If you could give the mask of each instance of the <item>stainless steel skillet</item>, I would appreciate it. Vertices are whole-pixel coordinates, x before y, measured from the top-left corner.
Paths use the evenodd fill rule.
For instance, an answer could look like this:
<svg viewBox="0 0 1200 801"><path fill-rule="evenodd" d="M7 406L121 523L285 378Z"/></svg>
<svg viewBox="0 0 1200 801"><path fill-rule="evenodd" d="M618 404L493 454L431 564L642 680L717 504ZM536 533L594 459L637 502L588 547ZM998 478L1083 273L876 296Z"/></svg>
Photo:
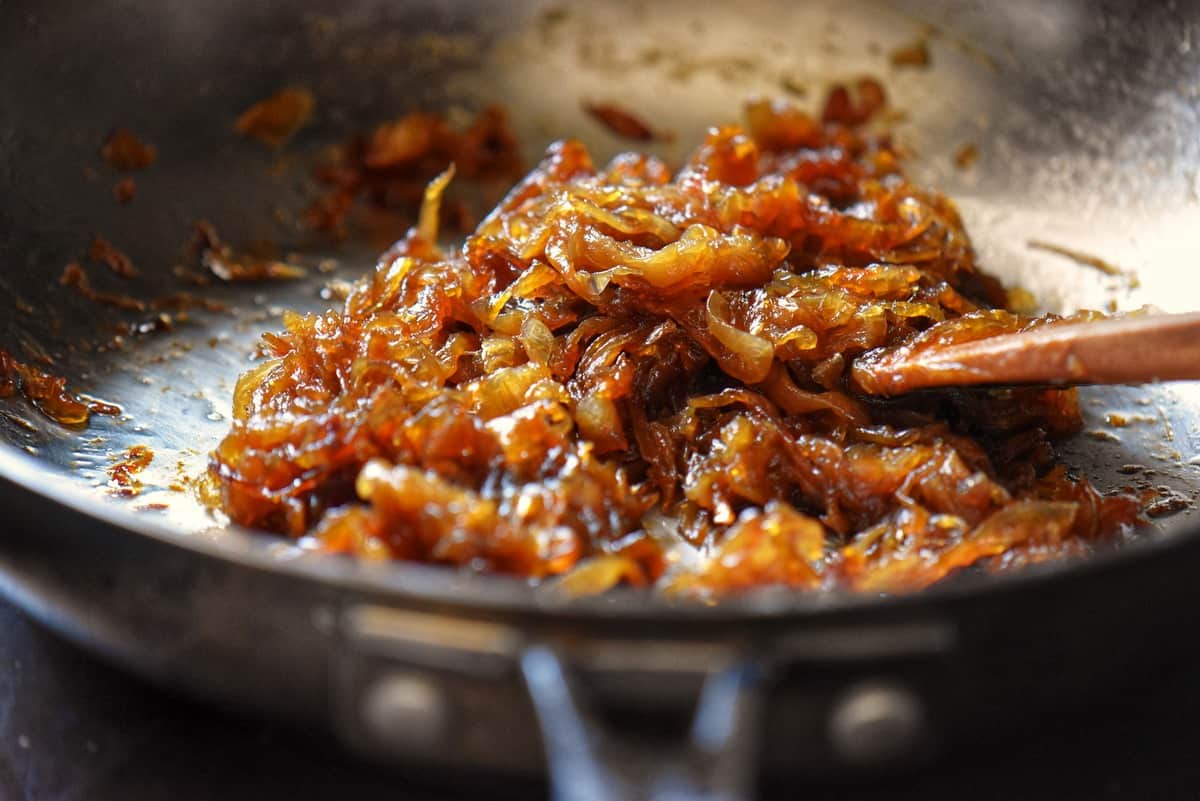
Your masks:
<svg viewBox="0 0 1200 801"><path fill-rule="evenodd" d="M412 108L505 104L533 159L551 137L582 134L602 157L624 147L581 113L581 100L615 100L677 134L662 151L677 154L711 121L734 118L748 93L808 93L797 102L815 103L827 81L876 74L908 119L896 128L915 153L912 170L959 200L987 268L1053 307L1156 304L1169 311L1197 306L1200 245L1200 4L1001 4L824 2L706 7L682 3L348 3L118 2L87 5L7 0L0 11L0 346L30 356L44 351L83 390L121 402L128 419L100 420L83 435L50 424L14 402L0 415L0 571L5 591L65 634L161 682L333 729L350 745L381 757L530 774L550 766L561 795L648 794L663 775L733 797L746 791L754 764L776 773L869 768L978 743L1003 726L1120 687L1154 667L1192 622L1200 544L1190 510L1163 519L1162 531L1093 560L1000 577L973 576L910 598L813 597L770 592L709 608L673 605L631 592L570 605L518 583L415 566L365 566L316 557L241 531L209 531L166 491L180 458L191 468L224 430L231 384L258 332L272 326L276 308L319 306L320 269L309 282L209 289L235 312L207 314L113 352L86 351L130 317L83 301L56 283L63 268L99 233L127 250L144 273L138 285L110 284L149 297L180 289L173 271L194 218L210 218L232 242L268 239L298 250L310 266L332 256L346 277L370 268L371 248L320 249L288 223L310 197L305 159L331 141ZM1200 480L1200 394L1193 385L1087 391L1088 433L1062 445L1066 460L1105 486L1165 486L1191 499ZM232 135L232 121L245 106L290 83L310 86L318 96L318 116L280 158ZM159 163L137 176L139 196L128 208L112 202L113 175L96 156L99 144L114 125L133 128L159 147ZM125 503L97 488L111 451L146 442L160 454L144 495ZM1026 245L1031 238L1092 253L1137 274L1139 286ZM933 59L927 69L893 67L888 54L923 37ZM966 143L980 150L976 166L959 170L951 156ZM686 749L682 732L703 695L696 737ZM1103 425L1109 411L1135 421L1123 429ZM167 497L172 509L137 511Z"/></svg>

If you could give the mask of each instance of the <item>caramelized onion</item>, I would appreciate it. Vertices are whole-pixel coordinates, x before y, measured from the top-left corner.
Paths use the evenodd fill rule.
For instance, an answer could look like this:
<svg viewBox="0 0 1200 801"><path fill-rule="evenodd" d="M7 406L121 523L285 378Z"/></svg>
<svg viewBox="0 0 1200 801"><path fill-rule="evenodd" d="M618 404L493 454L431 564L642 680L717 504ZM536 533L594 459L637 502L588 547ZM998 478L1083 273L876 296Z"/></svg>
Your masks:
<svg viewBox="0 0 1200 801"><path fill-rule="evenodd" d="M789 106L759 101L748 108L749 127L714 127L676 175L654 157L627 153L599 171L580 142L560 141L455 250L437 247L439 202L452 171L427 186L416 227L347 293L343 307L314 315L285 314L284 331L264 336L266 360L241 377L234 392L232 428L211 457L207 497L237 523L297 536L330 552L429 562L554 581L567 594L590 594L624 583L707 600L772 584L804 592L837 587L877 593L918 589L966 568L993 569L1083 553L1115 540L1141 520L1134 498L1102 494L1056 465L1051 439L1079 426L1078 395L1071 390L1023 389L930 392L885 402L855 394L888 355L1055 323L1004 311L1004 288L980 270L960 217L949 199L907 181L890 139L859 127L886 102L877 83L834 90L820 120ZM445 121L419 113L377 131L366 145L363 170L417 169L425 179L447 164ZM449 158L467 176L481 174L488 135L501 155L514 147L495 115ZM0 371L0 395L14 380Z"/></svg>
<svg viewBox="0 0 1200 801"><path fill-rule="evenodd" d="M737 328L727 321L730 313L728 303L718 290L712 290L708 296L705 309L708 330L730 353L731 357L722 361L722 366L730 375L749 384L759 383L766 378L774 363L775 354L774 345L769 341Z"/></svg>

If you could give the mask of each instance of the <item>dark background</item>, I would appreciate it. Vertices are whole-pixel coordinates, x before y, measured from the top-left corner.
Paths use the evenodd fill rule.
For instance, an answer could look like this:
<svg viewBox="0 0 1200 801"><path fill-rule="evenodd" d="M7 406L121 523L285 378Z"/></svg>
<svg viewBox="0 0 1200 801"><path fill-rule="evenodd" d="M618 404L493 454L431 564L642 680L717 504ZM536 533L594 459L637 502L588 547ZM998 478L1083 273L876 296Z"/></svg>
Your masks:
<svg viewBox="0 0 1200 801"><path fill-rule="evenodd" d="M472 799L541 799L546 795L541 786L510 786L493 781L471 786L449 783L447 777L381 770L349 758L323 737L216 710L147 685L100 662L55 636L0 600L0 793L4 801L317 801ZM1040 721L1032 731L923 771L864 782L809 787L796 783L768 789L769 799L907 799L961 801L1040 799L1057 801L1114 799L1178 801L1200 797L1200 688L1196 684L1200 650L1193 648L1138 689L1106 698L1081 714Z"/></svg>

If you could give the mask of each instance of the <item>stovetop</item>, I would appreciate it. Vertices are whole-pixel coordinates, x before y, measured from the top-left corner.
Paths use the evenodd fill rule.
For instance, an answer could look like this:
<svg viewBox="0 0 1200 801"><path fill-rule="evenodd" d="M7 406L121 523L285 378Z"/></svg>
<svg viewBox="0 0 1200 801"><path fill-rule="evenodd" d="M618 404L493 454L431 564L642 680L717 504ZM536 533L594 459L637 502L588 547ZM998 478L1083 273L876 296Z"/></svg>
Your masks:
<svg viewBox="0 0 1200 801"><path fill-rule="evenodd" d="M18 801L353 801L385 798L389 801L468 801L472 799L543 799L546 791L538 786L454 785L444 776L385 770L363 764L340 752L328 739L186 700L113 669L51 634L13 607L0 600L0 798ZM972 756L913 773L873 781L804 787L793 784L769 789L765 797L817 801L908 799L923 801L1054 800L1178 801L1200 797L1200 684L1200 646L1192 656L1176 661L1141 689L1104 699L1081 713L1039 722L1033 731L1000 744L987 746Z"/></svg>

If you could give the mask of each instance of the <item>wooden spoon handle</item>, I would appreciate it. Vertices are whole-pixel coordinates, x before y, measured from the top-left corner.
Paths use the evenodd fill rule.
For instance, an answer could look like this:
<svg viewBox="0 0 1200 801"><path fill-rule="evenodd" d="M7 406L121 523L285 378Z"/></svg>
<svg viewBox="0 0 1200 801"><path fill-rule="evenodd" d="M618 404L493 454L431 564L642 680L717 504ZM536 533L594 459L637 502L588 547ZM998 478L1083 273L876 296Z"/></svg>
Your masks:
<svg viewBox="0 0 1200 801"><path fill-rule="evenodd" d="M1157 381L1200 379L1200 312L1182 314L1129 317L1074 324L1055 325L1016 334L1009 334L935 349L862 367L855 365L851 374L859 388L878 394L895 395L925 388L995 384L1051 384L1055 385L1143 383Z"/></svg>

